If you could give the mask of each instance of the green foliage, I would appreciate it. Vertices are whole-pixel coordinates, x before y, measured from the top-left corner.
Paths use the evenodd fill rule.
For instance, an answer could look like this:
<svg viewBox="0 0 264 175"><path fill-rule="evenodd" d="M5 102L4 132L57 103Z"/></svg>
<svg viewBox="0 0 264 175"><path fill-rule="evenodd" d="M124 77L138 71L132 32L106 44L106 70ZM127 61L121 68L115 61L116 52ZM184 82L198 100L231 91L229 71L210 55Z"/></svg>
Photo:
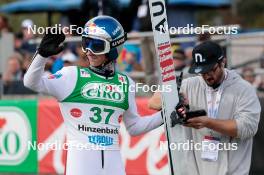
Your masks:
<svg viewBox="0 0 264 175"><path fill-rule="evenodd" d="M197 11L196 17L198 26L204 25L208 25L213 26L218 25L215 22L215 18L219 17L221 15L218 10L214 9L212 10L201 10Z"/></svg>
<svg viewBox="0 0 264 175"><path fill-rule="evenodd" d="M48 26L48 13L42 12L40 13L27 13L9 14L0 14L7 17L9 21L9 24L14 32L19 32L21 27L21 22L25 19L31 19L34 23L36 25L39 27L41 26L45 27ZM59 13L52 13L52 24L58 23L61 16L61 14ZM1 0L0 2L0 6L13 2L17 1L15 0Z"/></svg>
<svg viewBox="0 0 264 175"><path fill-rule="evenodd" d="M48 14L44 12L40 13L31 13L9 14L3 14L8 17L9 23L9 24L14 32L19 32L21 27L21 22L25 19L31 19L37 27L44 27L48 26ZM52 16L52 24L58 23L61 15L58 13L53 13Z"/></svg>
<svg viewBox="0 0 264 175"><path fill-rule="evenodd" d="M246 27L264 27L264 1L262 0L242 0L237 4L238 10L238 16L241 20L242 24Z"/></svg>

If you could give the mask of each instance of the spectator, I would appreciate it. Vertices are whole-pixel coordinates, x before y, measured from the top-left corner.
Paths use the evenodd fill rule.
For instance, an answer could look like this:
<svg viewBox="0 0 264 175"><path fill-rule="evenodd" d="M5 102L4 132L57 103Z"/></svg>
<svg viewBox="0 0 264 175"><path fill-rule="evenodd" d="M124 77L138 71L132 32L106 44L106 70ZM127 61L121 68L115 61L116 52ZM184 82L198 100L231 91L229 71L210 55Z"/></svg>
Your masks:
<svg viewBox="0 0 264 175"><path fill-rule="evenodd" d="M187 61L187 65L190 66L192 61L192 55L193 47L187 47L184 51Z"/></svg>
<svg viewBox="0 0 264 175"><path fill-rule="evenodd" d="M33 55L27 52L23 53L22 67L21 67L23 74L24 75L28 68L31 63Z"/></svg>
<svg viewBox="0 0 264 175"><path fill-rule="evenodd" d="M25 59L20 53L16 52L14 54L9 57L6 70L3 75L3 82L4 86L3 90L4 94L17 94L22 95L29 94L33 94L34 92L24 87L23 82L23 77L25 72L27 68L31 62L30 56L29 55L25 55Z"/></svg>
<svg viewBox="0 0 264 175"><path fill-rule="evenodd" d="M74 65L76 61L77 63L77 58L70 50L66 50L63 54L59 54L59 55L55 60L53 64L51 69L53 74L55 73L61 69L65 66L67 66Z"/></svg>
<svg viewBox="0 0 264 175"><path fill-rule="evenodd" d="M77 60L77 58L72 52L68 51L69 52L64 53L62 57L63 65L63 67L71 66L75 65L75 64Z"/></svg>
<svg viewBox="0 0 264 175"><path fill-rule="evenodd" d="M253 68L251 67L244 67L242 70L242 78L249 82L251 84L256 88L258 88L258 87L260 84L259 77L258 79Z"/></svg>
<svg viewBox="0 0 264 175"><path fill-rule="evenodd" d="M33 38L34 35L31 29L32 27L33 29L34 24L32 20L30 19L26 19L22 21L21 26L22 31L23 35L23 40L26 41L27 41Z"/></svg>
<svg viewBox="0 0 264 175"><path fill-rule="evenodd" d="M74 35L78 35L78 33L72 33L74 32L70 30L70 23L68 19L69 18L63 17L60 19L60 23L62 26L62 30L64 33L66 37L67 38L65 39L70 38ZM66 44L65 42L65 47L71 51L72 53L77 54L76 51L77 43L75 42L67 42Z"/></svg>
<svg viewBox="0 0 264 175"><path fill-rule="evenodd" d="M24 52L23 51L22 49L23 39L23 35L21 32L16 34L15 33L14 46L15 51L19 52L20 53Z"/></svg>
<svg viewBox="0 0 264 175"><path fill-rule="evenodd" d="M99 15L108 15L113 17L118 18L120 14L120 7L118 2L120 2L117 0L83 0L83 2L81 6L82 7L82 11L88 14L87 18L92 17Z"/></svg>
<svg viewBox="0 0 264 175"><path fill-rule="evenodd" d="M149 86L158 84L158 77L156 74L157 69L158 71L157 62L155 51L155 48L153 38L149 37L144 37L140 39L141 41L141 46L140 44L142 55L142 66L145 73L145 78L146 84L151 85ZM141 32L152 31L151 19L149 11L148 2L148 0L142 0L138 1L131 1L129 6L133 16L134 16L133 26L132 30L134 31Z"/></svg>
<svg viewBox="0 0 264 175"><path fill-rule="evenodd" d="M172 46L172 50L173 58L176 74L176 76L179 76L182 71L183 73L183 78L186 78L192 76L188 71L190 66L191 62L187 57L186 55L186 51L184 51L180 48L182 47L176 44L173 44ZM191 49L190 49L191 51L193 50Z"/></svg>
<svg viewBox="0 0 264 175"><path fill-rule="evenodd" d="M188 47L184 50L184 54L186 58L186 63L185 61L186 64L185 71L182 72L186 73L185 72L188 74L184 74L185 77L189 77L194 75L190 74L189 75L189 71L188 71L192 63L192 55L193 47Z"/></svg>
<svg viewBox="0 0 264 175"><path fill-rule="evenodd" d="M21 28L23 36L23 39L21 47L22 50L32 53L34 53L36 49L36 45L34 44L30 44L29 41L34 38L34 34L33 34L32 30L29 29L34 27L32 26L34 25L33 21L29 19L24 19L26 20L23 20L21 24Z"/></svg>
<svg viewBox="0 0 264 175"><path fill-rule="evenodd" d="M139 31L152 31L151 19L148 4L148 0L142 0L140 1L131 1L130 4L131 9L133 8L138 10L134 10L133 15L133 16L137 16L134 18L132 30Z"/></svg>
<svg viewBox="0 0 264 175"><path fill-rule="evenodd" d="M211 40L211 36L210 33L206 32L205 33L198 35L197 41L196 45L197 45L203 42Z"/></svg>
<svg viewBox="0 0 264 175"><path fill-rule="evenodd" d="M186 66L186 57L184 51L180 48L181 47L175 44L173 44L172 47L173 58L175 69L175 71L182 71Z"/></svg>
<svg viewBox="0 0 264 175"><path fill-rule="evenodd" d="M29 54L30 53L25 53L22 55L21 68L23 73L26 72L27 69L31 62L31 59L33 55Z"/></svg>
<svg viewBox="0 0 264 175"><path fill-rule="evenodd" d="M4 84L7 84L13 81L18 81L23 79L22 62L23 58L21 54L17 53L14 53L9 59L7 65L6 71L4 72L3 77Z"/></svg>
<svg viewBox="0 0 264 175"><path fill-rule="evenodd" d="M1 34L11 32L12 31L10 27L8 22L8 18L4 16L0 16L0 32Z"/></svg>

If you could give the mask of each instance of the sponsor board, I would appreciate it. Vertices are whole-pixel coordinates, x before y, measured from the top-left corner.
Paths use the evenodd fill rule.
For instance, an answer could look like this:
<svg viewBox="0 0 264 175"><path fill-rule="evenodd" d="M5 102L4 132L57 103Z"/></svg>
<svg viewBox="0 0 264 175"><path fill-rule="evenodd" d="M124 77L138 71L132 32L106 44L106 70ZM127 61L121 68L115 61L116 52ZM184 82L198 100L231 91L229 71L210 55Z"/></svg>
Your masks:
<svg viewBox="0 0 264 175"><path fill-rule="evenodd" d="M160 150L160 141L165 141L164 129L161 127L143 135L135 137L131 137L126 130L123 122L120 123L121 126L119 132L120 146L120 150L122 154L122 158L125 165L127 174L142 174L146 175L150 174L169 175L169 169L167 155L167 149ZM59 111L58 104L55 100L41 100L39 110L39 142L44 143L52 143L57 140L62 144L66 142L65 138L66 134L65 128L63 124L62 117ZM60 150L47 150L45 151L39 151L39 172L44 173L52 173L63 174L65 166L66 151ZM139 115L151 115L155 111L145 108L147 104L148 98L139 98L136 99Z"/></svg>
<svg viewBox="0 0 264 175"><path fill-rule="evenodd" d="M36 151L28 149L28 141L36 141L36 102L34 101L19 102L15 103L11 101L1 101L0 104L0 171L13 172L36 172L37 168L37 155ZM35 106L33 109L31 105Z"/></svg>
<svg viewBox="0 0 264 175"><path fill-rule="evenodd" d="M131 137L126 130L123 122L120 122L121 127L119 132L120 146L123 161L126 167L126 174L145 174L143 175L153 174L165 175L169 174L168 161L166 156L167 152L166 150L160 150L159 146L161 140L165 141L165 135L162 127L161 127L141 136ZM32 139L29 143L45 144L56 143L59 145L66 143L66 129L63 123L63 118L62 118L58 103L53 99L43 99L38 102L38 106L34 103L22 100L20 105L20 102L13 101L9 103L5 102L0 103L0 106L15 106L24 112L27 117L31 127ZM66 150L60 149L54 149L52 147L49 149L43 149L35 151L30 150L26 158L18 165L0 165L0 172L32 173L43 173L62 174L64 173L66 158ZM145 108L147 101L145 97L136 99L139 115L148 115L153 113L154 111ZM0 119L0 123L1 129L0 134L5 132L5 127L10 124L7 119ZM14 143L16 137L11 134L10 138L12 143ZM36 118L38 122L38 128L36 131ZM13 125L18 125L21 123L10 123ZM111 143L108 139L108 143L105 140L104 144ZM110 131L109 129L105 128L106 133ZM93 135L98 135L95 131ZM36 132L37 134L38 141L36 138ZM14 150L15 146L11 151Z"/></svg>

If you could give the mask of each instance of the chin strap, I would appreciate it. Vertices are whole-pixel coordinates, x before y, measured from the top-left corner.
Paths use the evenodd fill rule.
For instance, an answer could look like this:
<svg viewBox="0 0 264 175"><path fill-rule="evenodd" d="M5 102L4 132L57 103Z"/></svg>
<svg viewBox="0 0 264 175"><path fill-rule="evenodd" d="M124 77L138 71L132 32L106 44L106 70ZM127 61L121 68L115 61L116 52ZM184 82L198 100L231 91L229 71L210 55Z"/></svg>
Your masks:
<svg viewBox="0 0 264 175"><path fill-rule="evenodd" d="M89 66L89 69L97 74L98 74L107 78L109 77L113 77L115 72L115 65L114 61L111 61L107 60L106 62L101 65L96 67L92 66Z"/></svg>

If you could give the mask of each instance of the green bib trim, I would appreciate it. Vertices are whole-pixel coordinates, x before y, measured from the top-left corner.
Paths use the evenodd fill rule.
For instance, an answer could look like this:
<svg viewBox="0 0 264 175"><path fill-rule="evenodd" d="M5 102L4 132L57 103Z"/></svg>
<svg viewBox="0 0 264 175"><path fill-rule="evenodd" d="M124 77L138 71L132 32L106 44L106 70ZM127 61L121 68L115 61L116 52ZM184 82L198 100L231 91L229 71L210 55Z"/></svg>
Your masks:
<svg viewBox="0 0 264 175"><path fill-rule="evenodd" d="M129 80L127 76L118 72L115 73L114 77L107 79L106 78L96 74L87 68L76 67L78 72L77 75L78 76L76 84L74 89L72 93L66 98L61 102L83 103L92 104L96 104L115 107L127 110L129 106L128 101Z"/></svg>

